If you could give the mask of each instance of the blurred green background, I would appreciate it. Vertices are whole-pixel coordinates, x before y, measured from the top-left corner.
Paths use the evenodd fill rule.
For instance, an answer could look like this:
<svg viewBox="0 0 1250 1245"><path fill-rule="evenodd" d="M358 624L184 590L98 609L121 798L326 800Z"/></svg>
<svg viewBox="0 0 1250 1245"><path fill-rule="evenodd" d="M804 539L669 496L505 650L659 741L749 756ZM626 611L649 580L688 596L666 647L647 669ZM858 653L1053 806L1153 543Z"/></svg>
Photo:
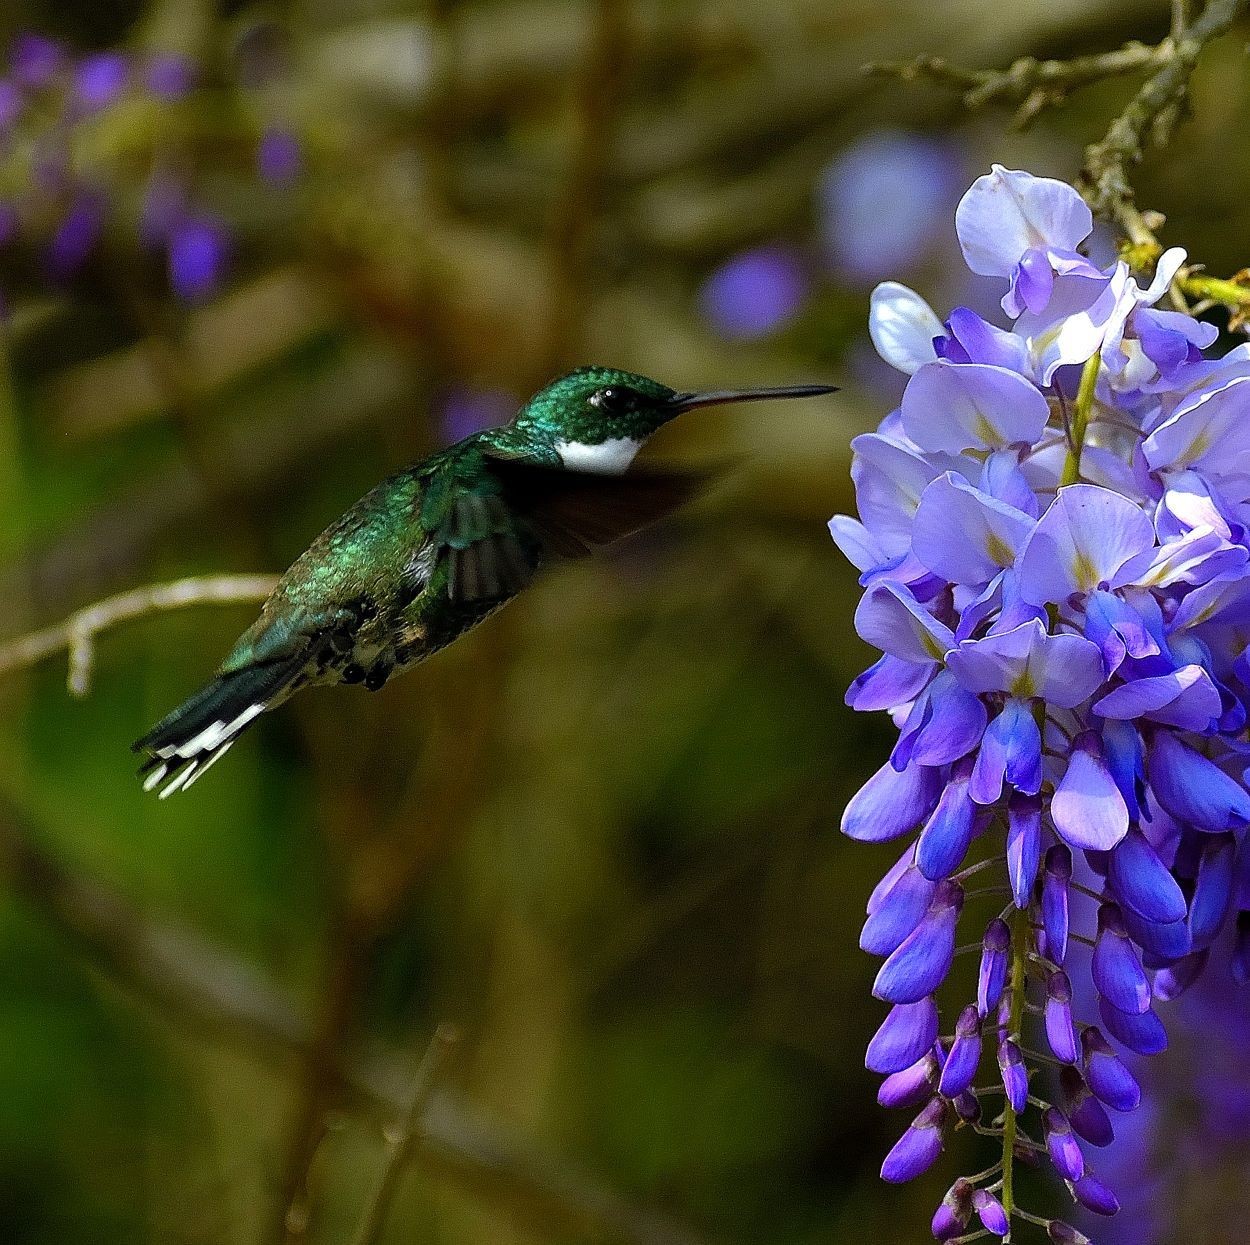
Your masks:
<svg viewBox="0 0 1250 1245"><path fill-rule="evenodd" d="M988 296L959 271L950 217L961 189L993 161L1067 177L1125 96L1124 83L1093 89L1024 135L932 88L864 78L862 63L935 52L974 65L1100 49L1167 32L1166 3L920 0L494 0L5 4L0 39L40 30L79 54L110 47L178 53L197 67L197 88L168 105L134 99L74 125L72 163L108 203L91 258L59 281L47 280L38 218L0 250L7 364L0 420L0 638L49 622L111 591L194 573L282 570L319 529L385 473L512 406L557 371L590 360L633 368L683 388L830 379L845 389L831 401L702 412L664 430L649 458L717 465L719 484L677 520L595 562L563 569L460 643L374 697L346 689L308 694L270 717L191 793L161 804L140 792L126 745L204 679L251 616L250 607L206 607L138 622L100 638L90 697L70 700L60 657L0 682L0 1239L4 1242L349 1242L384 1157L385 1136L437 1024L460 1030L426 1110L426 1132L379 1239L448 1245L921 1240L954 1164L899 1192L875 1175L902 1122L878 1110L861 1053L882 1012L869 996L874 964L855 947L865 897L894 854L839 839L840 807L887 753L891 724L847 712L843 690L870 657L851 629L856 580L827 539L825 519L851 507L848 440L884 415L899 384L873 363L865 332L868 291L887 275L916 284L939 308ZM1195 81L1196 119L1142 177L1142 201L1169 213L1165 236L1223 275L1246 263L1249 93L1240 48L1218 46ZM160 256L141 244L142 199L154 168L173 169L230 240L212 296L178 299ZM257 142L272 130L299 152L282 177L257 172ZM4 194L24 194L31 153L4 143Z"/></svg>

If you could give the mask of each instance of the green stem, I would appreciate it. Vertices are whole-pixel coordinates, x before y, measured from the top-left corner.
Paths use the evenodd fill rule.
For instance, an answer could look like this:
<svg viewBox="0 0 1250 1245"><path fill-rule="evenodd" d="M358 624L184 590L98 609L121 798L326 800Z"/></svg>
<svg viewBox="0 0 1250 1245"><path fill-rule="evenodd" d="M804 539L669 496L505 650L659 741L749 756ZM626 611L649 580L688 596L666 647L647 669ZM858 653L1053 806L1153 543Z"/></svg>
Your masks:
<svg viewBox="0 0 1250 1245"><path fill-rule="evenodd" d="M1194 273L1181 278L1180 283L1185 293L1194 298L1220 303L1234 309L1243 309L1250 305L1250 287L1235 280L1221 279L1198 273Z"/></svg>
<svg viewBox="0 0 1250 1245"><path fill-rule="evenodd" d="M1009 985L1010 995L1008 1033L1013 1041L1019 1042L1025 998L1025 977L1030 930L1027 911L1016 911L1012 917L1011 963ZM1017 1134L1017 1114L1007 1098L1003 1112L1002 1187L1001 1200L1009 1220L1015 1210L1014 1173L1014 1151Z"/></svg>
<svg viewBox="0 0 1250 1245"><path fill-rule="evenodd" d="M1075 483L1080 479L1080 460L1093 406L1097 380L1101 362L1099 353L1095 353L1085 365L1081 378L1076 399L1072 409L1069 446L1060 483L1065 486Z"/></svg>

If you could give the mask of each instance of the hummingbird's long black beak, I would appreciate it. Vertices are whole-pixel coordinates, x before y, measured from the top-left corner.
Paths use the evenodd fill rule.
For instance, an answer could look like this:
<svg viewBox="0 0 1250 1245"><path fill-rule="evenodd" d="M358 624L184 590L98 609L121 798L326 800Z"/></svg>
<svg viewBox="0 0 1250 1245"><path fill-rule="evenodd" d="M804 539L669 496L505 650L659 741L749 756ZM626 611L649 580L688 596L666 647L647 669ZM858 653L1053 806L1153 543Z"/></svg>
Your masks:
<svg viewBox="0 0 1250 1245"><path fill-rule="evenodd" d="M837 392L837 387L825 385L795 385L765 388L700 392L679 392L674 394L669 403L675 414L701 407L753 401L762 401L823 396Z"/></svg>

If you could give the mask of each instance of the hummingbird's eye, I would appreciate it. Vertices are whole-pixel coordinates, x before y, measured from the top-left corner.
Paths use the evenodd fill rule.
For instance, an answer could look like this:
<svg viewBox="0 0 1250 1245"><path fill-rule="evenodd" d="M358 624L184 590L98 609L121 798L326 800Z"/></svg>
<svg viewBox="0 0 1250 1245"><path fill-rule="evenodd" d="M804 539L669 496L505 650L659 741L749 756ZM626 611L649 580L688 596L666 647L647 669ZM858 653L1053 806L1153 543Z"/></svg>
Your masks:
<svg viewBox="0 0 1250 1245"><path fill-rule="evenodd" d="M622 415L632 410L635 404L635 394L628 387L610 386L595 391L589 399L590 403L603 413L609 415Z"/></svg>

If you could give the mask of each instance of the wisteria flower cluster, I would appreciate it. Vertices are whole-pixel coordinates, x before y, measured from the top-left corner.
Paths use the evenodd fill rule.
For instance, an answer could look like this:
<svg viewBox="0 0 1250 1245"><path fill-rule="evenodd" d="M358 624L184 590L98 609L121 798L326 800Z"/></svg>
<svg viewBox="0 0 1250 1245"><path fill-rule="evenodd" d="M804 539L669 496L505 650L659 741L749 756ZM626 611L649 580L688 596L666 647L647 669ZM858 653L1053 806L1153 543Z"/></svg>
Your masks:
<svg viewBox="0 0 1250 1245"><path fill-rule="evenodd" d="M1116 1050L1155 1054L1167 1045L1156 1003L1177 997L1202 973L1216 940L1230 939L1233 976L1250 978L1250 872L1247 713L1250 691L1250 343L1208 359L1218 328L1160 305L1186 255L1167 250L1145 289L1122 261L1100 269L1081 252L1093 224L1089 208L1067 184L996 166L963 195L954 223L971 271L1003 280L1006 329L960 307L943 322L916 292L888 282L872 296L871 334L883 358L910 376L899 407L853 445L858 519L839 515L829 524L836 543L862 574L856 630L884 654L848 691L854 709L889 711L900 731L890 758L845 808L843 832L865 842L907 838L906 849L871 895L860 946L883 959L873 993L892 1007L868 1048L867 1067L884 1075L880 1103L919 1110L881 1168L886 1181L906 1181L934 1164L952 1127L968 1126L998 1139L1000 1157L987 1171L955 1181L933 1218L933 1234L944 1241L980 1231L1006 1237L1017 1219L1037 1224L1055 1242L1085 1241L1078 1229L1019 1207L1018 1165L1048 1165L1088 1211L1114 1214L1118 1199L1097 1173L1096 1151L1112 1141L1112 1115L1137 1108L1141 1091ZM978 977L945 1027L935 999L961 949L979 956ZM977 914L974 942L959 948L959 924Z"/></svg>

